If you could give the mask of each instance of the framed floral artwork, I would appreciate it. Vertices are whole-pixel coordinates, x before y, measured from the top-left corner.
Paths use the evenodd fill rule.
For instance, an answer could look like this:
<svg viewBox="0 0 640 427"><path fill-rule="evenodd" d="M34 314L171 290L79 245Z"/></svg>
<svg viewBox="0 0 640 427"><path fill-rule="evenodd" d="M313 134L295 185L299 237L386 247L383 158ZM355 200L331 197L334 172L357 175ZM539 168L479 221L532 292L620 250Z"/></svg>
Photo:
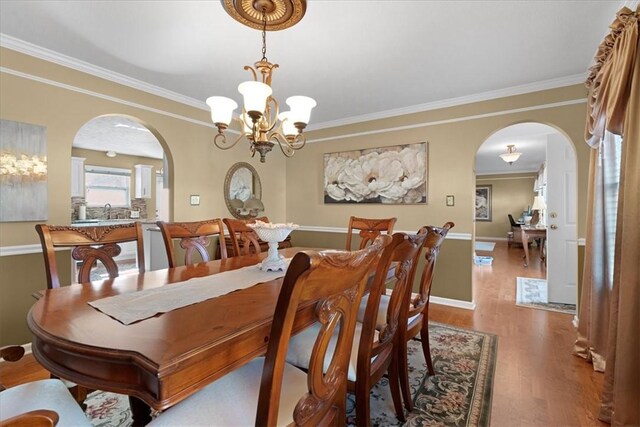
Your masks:
<svg viewBox="0 0 640 427"><path fill-rule="evenodd" d="M350 203L427 204L427 187L428 157L427 142L420 143L324 154L324 203Z"/></svg>
<svg viewBox="0 0 640 427"><path fill-rule="evenodd" d="M491 205L492 193L492 185L485 185L483 186L476 186L475 209L475 217L476 221L492 221L492 209Z"/></svg>

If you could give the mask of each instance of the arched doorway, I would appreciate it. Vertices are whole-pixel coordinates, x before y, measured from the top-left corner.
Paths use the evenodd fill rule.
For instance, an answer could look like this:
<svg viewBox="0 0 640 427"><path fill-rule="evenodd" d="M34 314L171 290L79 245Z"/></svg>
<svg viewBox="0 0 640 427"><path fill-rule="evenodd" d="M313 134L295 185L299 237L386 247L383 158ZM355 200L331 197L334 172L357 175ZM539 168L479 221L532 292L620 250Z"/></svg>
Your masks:
<svg viewBox="0 0 640 427"><path fill-rule="evenodd" d="M478 256L492 256L482 250L482 241L493 242L507 248L507 252L497 251L501 263L509 262L513 264L513 286L520 288L533 283L540 283L541 297L549 303L577 304L577 189L576 174L577 162L575 148L569 138L555 128L545 124L529 122L511 125L498 130L486 139L476 153L476 193L482 202L482 196L488 197L484 206L477 204L474 237ZM515 145L515 151L522 154L518 159L509 163L499 155L509 152L508 145ZM522 238L537 241L530 246L523 245ZM527 252L529 256L529 264L522 258ZM526 236L521 232L524 224ZM543 261L541 255L547 255Z"/></svg>
<svg viewBox="0 0 640 427"><path fill-rule="evenodd" d="M150 270L154 269L150 243L153 239L150 232L157 220L170 220L172 213L172 158L166 142L154 127L132 116L112 114L95 117L82 125L76 134L72 146L72 189L71 200L72 224L79 226L97 224L102 225L135 221L143 222L145 246L145 269ZM123 247L120 258L123 264L120 272L136 266L130 263L130 253Z"/></svg>

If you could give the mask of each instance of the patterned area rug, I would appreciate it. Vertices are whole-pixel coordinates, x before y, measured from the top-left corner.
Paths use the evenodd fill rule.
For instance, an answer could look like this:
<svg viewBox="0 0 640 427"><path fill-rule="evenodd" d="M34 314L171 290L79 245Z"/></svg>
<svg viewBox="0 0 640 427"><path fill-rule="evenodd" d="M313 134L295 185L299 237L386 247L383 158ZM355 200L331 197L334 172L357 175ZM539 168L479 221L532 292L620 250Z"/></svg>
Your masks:
<svg viewBox="0 0 640 427"><path fill-rule="evenodd" d="M526 307L572 314L576 314L576 305L570 304L548 302L548 292L547 281L544 279L540 279L517 277L516 286L516 305Z"/></svg>
<svg viewBox="0 0 640 427"><path fill-rule="evenodd" d="M428 376L420 342L416 340L409 342L410 383L414 397L414 410L406 415L407 421L404 425L413 427L430 425L449 426L488 426L490 421L491 401L497 346L497 336L470 330L461 329L442 324L430 323L430 339L432 356L436 373L434 376ZM87 400L87 415L91 418L93 426L131 426L131 417L126 396L103 392L93 392ZM383 378L371 391L371 421L374 426L399 426L404 424L396 419L387 379ZM347 401L348 426L355 422L355 404L353 396L349 395Z"/></svg>

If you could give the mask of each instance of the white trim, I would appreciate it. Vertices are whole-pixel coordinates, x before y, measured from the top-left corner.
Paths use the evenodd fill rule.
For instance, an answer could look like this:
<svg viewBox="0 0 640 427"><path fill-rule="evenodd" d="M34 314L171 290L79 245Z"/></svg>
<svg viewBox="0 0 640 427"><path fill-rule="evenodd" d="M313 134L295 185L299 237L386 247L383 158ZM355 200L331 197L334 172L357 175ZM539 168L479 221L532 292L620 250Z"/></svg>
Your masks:
<svg viewBox="0 0 640 427"><path fill-rule="evenodd" d="M188 117L147 106L100 93L55 81L37 76L8 68L4 67L0 67L0 72L1 72L35 81L75 92L80 93L120 104L148 111L181 120L196 124L210 128L215 128L215 124L205 122Z"/></svg>
<svg viewBox="0 0 640 427"><path fill-rule="evenodd" d="M586 246L586 238L578 238L577 241L578 246Z"/></svg>
<svg viewBox="0 0 640 427"><path fill-rule="evenodd" d="M42 246L39 244L31 244L27 245L5 246L0 246L0 257L5 256L25 255L27 254L42 253ZM71 250L68 248L55 248L55 251L66 251Z"/></svg>
<svg viewBox="0 0 640 427"><path fill-rule="evenodd" d="M313 124L309 126L310 131L336 127L363 122L463 105L562 87L583 83L586 79L588 73L582 73L558 78L469 95L373 113ZM129 87L205 111L209 111L208 106L203 101L168 90L98 66L22 40L0 32L0 46L50 62Z"/></svg>
<svg viewBox="0 0 640 427"><path fill-rule="evenodd" d="M339 139L351 138L360 136L364 136L382 133L393 132L452 123L479 119L518 113L565 106L586 103L588 98L576 99L552 103L513 109L460 117L449 119L426 122L409 125L377 129L369 131L358 132L349 134L344 134L328 137L307 140L307 143L314 143Z"/></svg>
<svg viewBox="0 0 640 427"><path fill-rule="evenodd" d="M431 303L448 306L464 309L471 310L475 310L476 306L476 303L472 301L471 302L467 301L452 299L441 297L434 296L430 296L429 301Z"/></svg>
<svg viewBox="0 0 640 427"><path fill-rule="evenodd" d="M95 65L60 53L16 38L0 32L0 46L16 51L50 62L107 80L167 99L203 110L208 111L210 110L204 101L198 100L121 74Z"/></svg>
<svg viewBox="0 0 640 427"><path fill-rule="evenodd" d="M510 177L485 178L477 178L479 177L487 175L500 175L513 174L513 172L495 172L497 173L488 174L484 174L480 175L476 174L476 181L481 181L504 180L511 180L526 179L530 179L535 180L537 176L531 175L532 176ZM516 172L519 173L528 173L530 172L521 171ZM530 171L533 172L535 171Z"/></svg>
<svg viewBox="0 0 640 427"><path fill-rule="evenodd" d="M502 237L482 237L476 236L475 240L478 241L482 240L493 241L508 241L508 238Z"/></svg>
<svg viewBox="0 0 640 427"><path fill-rule="evenodd" d="M459 97L453 98L405 107L368 114L314 124L310 125L310 130L316 130L341 126L375 120L441 109L518 95L561 87L584 83L587 77L587 73L582 73L569 76L516 86Z"/></svg>
<svg viewBox="0 0 640 427"><path fill-rule="evenodd" d="M576 328L578 328L579 323L579 319L577 315L574 315L574 317L572 321L573 326Z"/></svg>
<svg viewBox="0 0 640 427"><path fill-rule="evenodd" d="M340 233L345 234L348 232L348 228L342 227L334 227L314 226L310 226L302 225L296 230L301 231L323 232L328 233ZM471 240L471 233L453 233L449 232L446 237L447 239L458 240ZM415 230L393 230L399 232L410 234L415 233Z"/></svg>

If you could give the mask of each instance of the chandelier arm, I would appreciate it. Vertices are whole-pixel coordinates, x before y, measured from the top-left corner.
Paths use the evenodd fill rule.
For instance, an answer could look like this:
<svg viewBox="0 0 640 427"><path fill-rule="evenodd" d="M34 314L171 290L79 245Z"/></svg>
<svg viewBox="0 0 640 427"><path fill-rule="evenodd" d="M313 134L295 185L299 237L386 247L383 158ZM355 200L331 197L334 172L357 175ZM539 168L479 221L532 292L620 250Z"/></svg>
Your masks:
<svg viewBox="0 0 640 427"><path fill-rule="evenodd" d="M295 153L294 147L292 147L284 136L278 132L274 132L269 135L269 140L272 141L277 142L277 144L280 148L283 153L286 157L292 157Z"/></svg>
<svg viewBox="0 0 640 427"><path fill-rule="evenodd" d="M266 111L268 112L267 116L268 124L267 132L271 132L275 127L278 121L279 109L279 104L276 99L271 96L267 100L267 106ZM275 114L271 114L271 109L270 102L275 106Z"/></svg>
<svg viewBox="0 0 640 427"><path fill-rule="evenodd" d="M254 81L258 81L257 77L257 73L255 69L253 67L246 65L245 67L244 65L244 70L246 70L251 71L251 72L253 76Z"/></svg>

